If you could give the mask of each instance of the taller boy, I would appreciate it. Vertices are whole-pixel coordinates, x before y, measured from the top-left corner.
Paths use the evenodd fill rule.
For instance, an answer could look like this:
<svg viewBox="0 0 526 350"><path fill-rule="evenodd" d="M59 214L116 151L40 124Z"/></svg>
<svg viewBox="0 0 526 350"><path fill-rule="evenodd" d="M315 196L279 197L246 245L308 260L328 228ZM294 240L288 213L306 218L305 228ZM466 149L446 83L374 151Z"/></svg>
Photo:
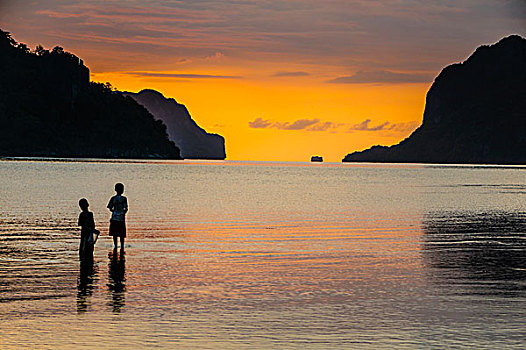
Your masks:
<svg viewBox="0 0 526 350"><path fill-rule="evenodd" d="M121 249L122 253L124 250L124 242L126 235L125 216L128 210L128 205L126 196L122 196L124 189L124 185L121 183L117 183L115 186L115 190L117 194L111 198L107 206L107 207L112 213L110 221L109 235L113 236L114 246L114 250L117 250L118 237L120 237Z"/></svg>

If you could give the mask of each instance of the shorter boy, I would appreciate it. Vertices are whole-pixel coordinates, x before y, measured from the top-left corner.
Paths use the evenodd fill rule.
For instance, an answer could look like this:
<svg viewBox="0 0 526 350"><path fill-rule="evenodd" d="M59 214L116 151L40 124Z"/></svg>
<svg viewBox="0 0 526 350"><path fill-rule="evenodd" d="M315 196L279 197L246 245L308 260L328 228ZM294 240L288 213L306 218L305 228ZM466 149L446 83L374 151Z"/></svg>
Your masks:
<svg viewBox="0 0 526 350"><path fill-rule="evenodd" d="M93 249L94 245L93 242L90 242L90 237L93 232L98 232L95 228L93 213L88 210L89 206L88 202L85 198L79 199L79 205L82 211L79 216L78 225L81 226L81 234L79 250L79 258L82 260L86 258L93 257Z"/></svg>
<svg viewBox="0 0 526 350"><path fill-rule="evenodd" d="M115 186L116 195L111 198L107 206L107 207L112 213L110 221L109 235L113 237L114 245L114 250L118 249L117 248L118 239L120 236L121 250L124 253L124 244L126 233L125 216L128 210L128 205L126 196L122 196L124 189L124 185L121 183L117 183Z"/></svg>

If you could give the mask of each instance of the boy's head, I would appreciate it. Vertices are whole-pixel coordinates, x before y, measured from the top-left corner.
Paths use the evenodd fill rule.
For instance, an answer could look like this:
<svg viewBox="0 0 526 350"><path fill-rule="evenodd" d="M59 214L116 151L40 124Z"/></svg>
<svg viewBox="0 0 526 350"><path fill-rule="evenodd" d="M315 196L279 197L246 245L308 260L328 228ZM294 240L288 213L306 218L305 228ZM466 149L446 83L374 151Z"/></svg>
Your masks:
<svg viewBox="0 0 526 350"><path fill-rule="evenodd" d="M88 209L89 205L88 201L86 200L88 199L83 198L79 200L79 205L82 210L85 211Z"/></svg>
<svg viewBox="0 0 526 350"><path fill-rule="evenodd" d="M115 190L118 195L121 195L124 191L124 185L122 183L119 183L115 184Z"/></svg>

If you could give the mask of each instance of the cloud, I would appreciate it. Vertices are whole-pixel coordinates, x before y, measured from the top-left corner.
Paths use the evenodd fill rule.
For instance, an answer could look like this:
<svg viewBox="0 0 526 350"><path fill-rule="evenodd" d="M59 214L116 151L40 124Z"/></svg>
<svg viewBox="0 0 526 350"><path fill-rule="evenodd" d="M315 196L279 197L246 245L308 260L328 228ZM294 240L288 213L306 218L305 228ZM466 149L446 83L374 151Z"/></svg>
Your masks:
<svg viewBox="0 0 526 350"><path fill-rule="evenodd" d="M306 128L319 122L321 120L317 119L300 119L291 123L289 122L278 122L274 123L272 127L279 129L286 130L302 130Z"/></svg>
<svg viewBox="0 0 526 350"><path fill-rule="evenodd" d="M321 121L318 119L299 119L295 121L291 122L276 122L259 117L252 121L249 122L249 127L262 129L267 128L271 128L283 130L302 130L306 129L310 126L315 125Z"/></svg>
<svg viewBox="0 0 526 350"><path fill-rule="evenodd" d="M379 124L375 126L370 126L371 119L367 119L360 123L352 125L348 127L347 132L361 131L385 131L390 133L388 134L401 134L406 133L415 129L420 123L415 121L411 122L393 123L387 121L383 123Z"/></svg>
<svg viewBox="0 0 526 350"><path fill-rule="evenodd" d="M239 76L218 75L200 74L176 73L170 73L148 72L142 72L126 72L123 74L132 75L138 77L144 77L167 78L174 78L195 79L240 79L243 77Z"/></svg>
<svg viewBox="0 0 526 350"><path fill-rule="evenodd" d="M310 74L306 72L300 71L282 71L278 72L271 76L276 77L298 77L309 76Z"/></svg>
<svg viewBox="0 0 526 350"><path fill-rule="evenodd" d="M356 84L379 83L420 83L432 81L432 76L427 74L415 73L400 73L382 70L376 71L359 71L350 76L339 77L328 81L329 83L346 84Z"/></svg>
<svg viewBox="0 0 526 350"><path fill-rule="evenodd" d="M393 132L396 133L404 133L412 131L416 129L421 123L416 121L412 121L414 122L407 122L390 124L388 130Z"/></svg>
<svg viewBox="0 0 526 350"><path fill-rule="evenodd" d="M318 123L312 126L307 130L311 131L325 131L338 127L338 126L339 125L332 122L328 121L326 122Z"/></svg>
<svg viewBox="0 0 526 350"><path fill-rule="evenodd" d="M217 51L212 55L206 56L205 59L210 60L214 60L223 58L226 56L221 52Z"/></svg>
<svg viewBox="0 0 526 350"><path fill-rule="evenodd" d="M387 126L388 127L390 123L389 122L385 122L376 126L368 126L371 121L370 119L366 119L361 123L353 125L349 130L364 131L376 131L385 130Z"/></svg>
<svg viewBox="0 0 526 350"><path fill-rule="evenodd" d="M329 121L322 121L318 118L308 119L301 119L291 122L278 122L259 117L254 120L248 122L250 128L263 129L296 130L300 130L316 132L328 131L331 132L353 132L357 131L376 132L383 132L383 136L405 134L415 129L420 123L416 121L397 123L392 123L388 121L375 125L371 125L371 119L366 119L360 123L356 124L344 123L337 123Z"/></svg>
<svg viewBox="0 0 526 350"><path fill-rule="evenodd" d="M86 16L80 13L75 13L61 12L49 10L42 10L40 11L36 11L36 14L45 16L57 19L81 18L85 17Z"/></svg>
<svg viewBox="0 0 526 350"><path fill-rule="evenodd" d="M260 117L259 117L252 121L251 121L248 123L250 128L257 128L262 129L270 127L273 123L268 120L265 120Z"/></svg>
<svg viewBox="0 0 526 350"><path fill-rule="evenodd" d="M478 45L494 42L508 33L524 33L525 0L492 1L488 0L437 1L433 0L403 0L391 1L369 0L341 0L325 1L321 7L319 0L204 0L150 1L132 0L74 0L18 1L0 0L0 16L6 29L33 44L60 45L71 51L77 50L96 71L102 71L110 65L112 70L134 69L154 69L141 67L169 67L175 57L187 57L195 61L219 52L226 55L222 62L233 58L250 66L256 56L259 60L283 63L297 62L317 65L316 70L327 73L335 68L356 71L387 72L412 75L381 77L380 82L418 79L419 71L436 72L446 64L464 59ZM356 83L365 77L353 76L335 78L335 83Z"/></svg>

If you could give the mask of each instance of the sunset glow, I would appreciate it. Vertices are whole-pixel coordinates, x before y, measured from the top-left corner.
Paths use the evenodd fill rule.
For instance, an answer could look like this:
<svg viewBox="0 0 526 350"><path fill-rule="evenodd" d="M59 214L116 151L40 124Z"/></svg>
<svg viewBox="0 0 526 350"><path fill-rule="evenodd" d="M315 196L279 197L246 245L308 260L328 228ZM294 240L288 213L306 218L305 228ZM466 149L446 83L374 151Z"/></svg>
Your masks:
<svg viewBox="0 0 526 350"><path fill-rule="evenodd" d="M185 105L196 122L207 131L223 135L226 140L227 159L307 161L311 155L322 155L326 161L340 161L345 154L377 144L389 145L397 143L406 137L421 123L426 93L434 78L445 65L464 60L479 45L492 43L511 33L526 34L522 13L526 10L522 1L468 1L447 3L398 1L334 1L321 5L316 1L157 1L54 1L44 2L0 2L0 17L3 29L11 32L15 39L33 48L38 44L51 48L58 45L82 58L91 71L91 80L110 83L119 90L136 92L146 88L155 89Z"/></svg>

